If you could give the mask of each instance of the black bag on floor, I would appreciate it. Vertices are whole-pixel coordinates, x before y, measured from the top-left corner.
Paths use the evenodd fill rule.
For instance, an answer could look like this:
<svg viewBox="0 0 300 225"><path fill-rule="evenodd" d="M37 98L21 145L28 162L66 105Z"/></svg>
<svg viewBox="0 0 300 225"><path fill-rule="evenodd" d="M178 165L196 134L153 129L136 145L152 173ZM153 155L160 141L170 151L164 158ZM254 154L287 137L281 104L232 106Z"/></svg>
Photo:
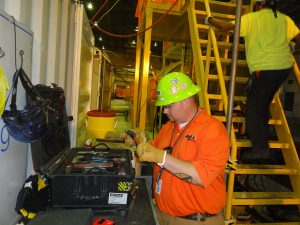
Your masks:
<svg viewBox="0 0 300 225"><path fill-rule="evenodd" d="M15 210L18 214L22 216L21 220L25 224L35 217L37 213L41 211L45 211L47 207L49 204L49 191L47 183L41 176L37 175L30 175L26 180L23 186L18 195Z"/></svg>
<svg viewBox="0 0 300 225"><path fill-rule="evenodd" d="M53 87L39 84L34 87L39 91L42 98L50 102L50 109L48 112L48 128L46 134L39 140L31 144L32 155L33 161L33 166L35 171L39 171L41 165L45 165L52 157L57 155L57 153L69 147L70 143L68 128L67 115L65 105L65 101L64 90L53 83L52 86Z"/></svg>

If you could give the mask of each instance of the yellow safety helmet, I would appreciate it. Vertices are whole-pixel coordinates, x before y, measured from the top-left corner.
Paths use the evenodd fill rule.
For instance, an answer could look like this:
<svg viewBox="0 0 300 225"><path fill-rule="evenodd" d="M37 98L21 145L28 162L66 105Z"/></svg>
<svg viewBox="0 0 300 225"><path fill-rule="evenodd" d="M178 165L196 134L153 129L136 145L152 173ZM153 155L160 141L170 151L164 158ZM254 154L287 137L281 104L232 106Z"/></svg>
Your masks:
<svg viewBox="0 0 300 225"><path fill-rule="evenodd" d="M200 91L200 87L194 84L192 80L186 75L184 73L178 72L173 72L164 76L159 82L157 87L156 96L157 94L156 101L156 106L161 106L171 104L185 99L194 95Z"/></svg>

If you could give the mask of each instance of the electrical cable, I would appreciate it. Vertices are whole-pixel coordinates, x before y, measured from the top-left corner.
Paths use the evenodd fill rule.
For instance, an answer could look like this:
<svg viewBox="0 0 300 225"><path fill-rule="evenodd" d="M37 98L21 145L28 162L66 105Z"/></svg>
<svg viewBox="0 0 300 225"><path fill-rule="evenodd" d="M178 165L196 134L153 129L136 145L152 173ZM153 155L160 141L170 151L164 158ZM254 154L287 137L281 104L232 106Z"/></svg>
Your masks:
<svg viewBox="0 0 300 225"><path fill-rule="evenodd" d="M99 20L97 20L98 25L99 23L104 17L106 15L112 10L115 6L116 5L118 4L120 0L117 0L114 4L108 11L103 14Z"/></svg>
<svg viewBox="0 0 300 225"><path fill-rule="evenodd" d="M14 27L14 48L15 52L14 56L15 60L15 69L17 72L17 43L15 42L17 42L16 38L17 40L16 31L16 27L15 18L12 16Z"/></svg>
<svg viewBox="0 0 300 225"><path fill-rule="evenodd" d="M102 6L98 9L94 16L88 21L91 23L92 23L95 18L100 12L108 2L110 0L105 0L105 1Z"/></svg>
<svg viewBox="0 0 300 225"><path fill-rule="evenodd" d="M123 35L119 35L111 33L101 28L99 25L95 27L98 29L98 30L110 36L120 38L129 38L137 36L144 33L148 30L151 29L163 20L175 6L178 2L178 0L166 11L168 12L165 13L150 26L141 31L134 34ZM97 12L89 22L92 24L95 17L98 12L102 10L103 6L101 6L101 10L99 9ZM106 3L107 2L103 3L106 4Z"/></svg>

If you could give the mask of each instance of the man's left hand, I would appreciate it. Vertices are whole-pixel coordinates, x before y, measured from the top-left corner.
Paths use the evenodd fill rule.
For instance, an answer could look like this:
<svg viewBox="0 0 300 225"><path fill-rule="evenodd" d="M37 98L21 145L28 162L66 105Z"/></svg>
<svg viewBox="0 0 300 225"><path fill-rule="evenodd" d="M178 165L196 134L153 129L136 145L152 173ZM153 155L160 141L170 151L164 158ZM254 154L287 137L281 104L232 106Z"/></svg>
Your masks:
<svg viewBox="0 0 300 225"><path fill-rule="evenodd" d="M150 162L161 163L159 164L163 163L164 159L164 157L165 151L156 148L150 144L146 143L142 143L138 145L137 149L137 153L139 157L140 161L145 161Z"/></svg>

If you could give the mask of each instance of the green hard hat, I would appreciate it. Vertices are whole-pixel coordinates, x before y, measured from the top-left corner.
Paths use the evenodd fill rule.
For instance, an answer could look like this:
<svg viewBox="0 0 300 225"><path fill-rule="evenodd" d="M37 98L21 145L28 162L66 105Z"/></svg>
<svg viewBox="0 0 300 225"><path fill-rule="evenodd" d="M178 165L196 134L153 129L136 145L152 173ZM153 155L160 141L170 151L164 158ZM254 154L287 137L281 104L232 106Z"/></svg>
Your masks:
<svg viewBox="0 0 300 225"><path fill-rule="evenodd" d="M200 87L194 84L192 80L186 75L180 72L173 72L166 75L159 81L156 92L156 106L161 106L170 104L181 101L194 95L200 91Z"/></svg>

